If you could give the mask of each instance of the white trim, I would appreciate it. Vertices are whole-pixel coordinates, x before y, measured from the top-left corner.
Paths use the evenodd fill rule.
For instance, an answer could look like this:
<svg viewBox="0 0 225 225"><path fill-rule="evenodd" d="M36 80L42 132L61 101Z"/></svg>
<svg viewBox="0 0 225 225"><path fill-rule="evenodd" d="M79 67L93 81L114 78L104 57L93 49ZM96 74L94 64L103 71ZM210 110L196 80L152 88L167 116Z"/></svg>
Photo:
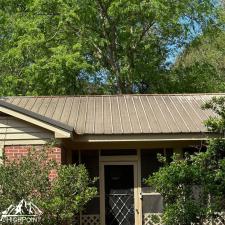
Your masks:
<svg viewBox="0 0 225 225"><path fill-rule="evenodd" d="M49 139L44 140L44 139L42 140L8 140L4 141L4 145L6 146L15 145L43 145L48 143L49 141Z"/></svg>
<svg viewBox="0 0 225 225"><path fill-rule="evenodd" d="M100 154L99 159L99 161L102 162L131 162L136 161L138 160L138 156L135 155L131 156L133 155L119 156L101 156Z"/></svg>
<svg viewBox="0 0 225 225"><path fill-rule="evenodd" d="M161 196L161 194L157 192L150 192L148 193L142 192L142 195L145 196Z"/></svg>
<svg viewBox="0 0 225 225"><path fill-rule="evenodd" d="M190 140L196 141L203 140L207 140L211 137L219 137L219 134L207 133L186 133L188 134L181 133L179 134L175 133L172 133L168 134L129 134L131 135L123 134L99 134L101 135L95 134L89 134L91 135L85 134L80 134L75 135L76 142L87 142L91 143L100 142L142 142L151 141L149 142L159 141L163 142L164 141L192 141Z"/></svg>
<svg viewBox="0 0 225 225"><path fill-rule="evenodd" d="M7 114L12 116L30 123L35 125L46 129L51 131L55 133L55 138L70 138L71 136L71 132L60 129L47 123L41 121L37 119L35 119L31 117L15 111L2 106L0 106L0 111Z"/></svg>
<svg viewBox="0 0 225 225"><path fill-rule="evenodd" d="M137 149L137 154L138 156L137 167L138 165L137 169L138 175L137 173L137 178L138 186L137 184L138 194L138 199L139 203L138 201L139 207L139 224L142 224L143 217L142 202L142 183L141 185L142 181L141 168L141 149Z"/></svg>

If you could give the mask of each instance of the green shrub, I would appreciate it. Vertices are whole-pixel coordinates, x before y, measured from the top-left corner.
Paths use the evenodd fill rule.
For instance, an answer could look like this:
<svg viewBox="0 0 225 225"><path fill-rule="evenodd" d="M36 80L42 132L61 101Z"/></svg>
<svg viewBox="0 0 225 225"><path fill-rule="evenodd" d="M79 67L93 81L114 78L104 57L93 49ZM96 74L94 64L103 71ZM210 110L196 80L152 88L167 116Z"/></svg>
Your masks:
<svg viewBox="0 0 225 225"><path fill-rule="evenodd" d="M97 189L93 185L95 181L90 179L88 172L84 165L59 165L54 161L48 159L47 155L48 147L44 147L42 150L33 148L30 151L28 155L23 157L18 161L8 162L7 158L4 164L0 165L0 213L6 209L12 204L18 204L22 199L33 202L35 204L43 211L42 220L37 224L68 224L75 214L79 213L85 206L97 193ZM58 175L53 181L49 181L49 175L52 170L56 170Z"/></svg>

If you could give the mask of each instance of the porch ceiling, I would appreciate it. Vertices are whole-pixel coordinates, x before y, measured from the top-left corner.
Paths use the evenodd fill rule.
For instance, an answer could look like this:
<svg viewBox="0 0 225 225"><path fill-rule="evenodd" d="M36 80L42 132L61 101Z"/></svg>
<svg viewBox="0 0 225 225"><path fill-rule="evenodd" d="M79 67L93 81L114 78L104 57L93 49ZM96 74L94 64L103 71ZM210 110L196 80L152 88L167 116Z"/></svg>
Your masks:
<svg viewBox="0 0 225 225"><path fill-rule="evenodd" d="M7 104L7 107L31 117L39 117L38 119L43 120L53 125L69 129L73 127L76 134L153 134L162 134L197 133L199 134L208 132L202 122L211 116L216 116L211 110L202 110L201 106L213 96L225 96L225 94L181 94L179 95L133 95L89 96L65 96L31 97L2 97L0 100L0 106Z"/></svg>

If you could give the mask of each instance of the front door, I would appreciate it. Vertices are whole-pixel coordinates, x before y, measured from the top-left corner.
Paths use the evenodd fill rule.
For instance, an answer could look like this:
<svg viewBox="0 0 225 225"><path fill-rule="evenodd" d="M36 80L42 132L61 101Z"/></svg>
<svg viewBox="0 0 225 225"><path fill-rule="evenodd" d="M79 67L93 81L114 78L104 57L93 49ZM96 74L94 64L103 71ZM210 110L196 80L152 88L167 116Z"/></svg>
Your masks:
<svg viewBox="0 0 225 225"><path fill-rule="evenodd" d="M135 170L136 168L134 164L124 164L120 163L120 164L109 163L109 164L105 163L102 167L104 170L104 180L103 184L104 192L104 213L103 218L104 216L103 223L105 225L134 225L138 223L135 223L136 218L135 217L136 209L135 205L136 203L135 199L136 195L135 196L135 191L136 181L135 183L136 174Z"/></svg>

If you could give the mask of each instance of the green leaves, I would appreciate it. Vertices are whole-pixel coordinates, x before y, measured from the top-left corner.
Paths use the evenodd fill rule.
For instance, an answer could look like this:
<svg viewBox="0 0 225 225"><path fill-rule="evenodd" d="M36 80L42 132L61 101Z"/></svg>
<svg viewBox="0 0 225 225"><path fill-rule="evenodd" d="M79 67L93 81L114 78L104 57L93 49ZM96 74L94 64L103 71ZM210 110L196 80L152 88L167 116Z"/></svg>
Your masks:
<svg viewBox="0 0 225 225"><path fill-rule="evenodd" d="M202 221L209 216L210 216L215 212L221 212L224 208L222 201L225 193L224 190L224 171L225 141L221 139L210 141L206 152L201 152L191 156L187 154L184 159L180 160L175 158L171 164L163 167L157 172L147 179L147 183L155 188L157 192L161 193L163 197L165 205L164 212L164 220L166 224L189 224ZM208 199L210 195L211 201Z"/></svg>
<svg viewBox="0 0 225 225"><path fill-rule="evenodd" d="M0 95L17 95L21 94L24 95L65 94L76 93L79 88L79 80L80 72L90 68L83 55L80 53L81 48L76 36L68 34L65 29L67 21L62 16L61 7L66 5L60 1L25 1L19 12L13 6L13 2L7 3L12 7L11 11L3 7L1 13L4 23L1 31L1 37L7 37L2 39L0 50L0 63L1 67L0 90ZM14 77L13 82L10 88L4 83L11 83L7 78L9 76ZM89 81L81 81L85 83Z"/></svg>
<svg viewBox="0 0 225 225"><path fill-rule="evenodd" d="M49 220L51 220L51 224L56 224L54 223L60 224L73 218L73 216L83 210L85 205L94 197L96 196L97 192L97 188L94 187L93 184L94 181L90 180L89 175L84 165L62 165L58 171L58 178L54 180L51 189L47 198L40 202L39 203L42 207L45 213L44 219L49 225Z"/></svg>
<svg viewBox="0 0 225 225"><path fill-rule="evenodd" d="M206 127L211 131L219 133L224 134L225 130L225 98L223 97L214 97L204 105L203 104L203 109L210 109L214 111L218 116L219 117L211 117L207 120L205 122Z"/></svg>
<svg viewBox="0 0 225 225"><path fill-rule="evenodd" d="M218 19L217 22L217 26L213 25L209 21L207 27L205 27L202 34L197 37L188 45L186 47L183 52L177 60L172 71L172 73L174 76L175 83L172 89L178 92L224 92L225 88L224 67L225 42L224 27L223 29L224 23L223 19ZM221 13L217 16L220 18Z"/></svg>
<svg viewBox="0 0 225 225"><path fill-rule="evenodd" d="M37 151L35 154L32 148L27 157L22 158L19 164L17 161L7 162L7 158L5 164L0 166L0 185L4 195L0 195L1 209L6 208L5 202L11 201L10 204L15 203L23 199L31 199L38 193L43 194L49 189L50 183L48 178L49 174L49 171L55 167L55 163L51 161L47 161L47 156L44 150L40 150L37 155ZM39 176L36 175L39 174Z"/></svg>
<svg viewBox="0 0 225 225"><path fill-rule="evenodd" d="M12 162L7 162L0 166L0 211L4 210L12 204L16 204L23 199L31 201L37 205L43 212L42 220L38 224L55 224L60 225L72 219L75 214L79 213L92 198L96 196L97 192L97 188L93 186L96 180L97 179L91 180L87 170L84 165L57 165L55 161L49 161L48 156L48 147L41 149L32 149L28 155L21 158L21 160ZM52 170L56 170L58 174L57 178L50 182L49 175Z"/></svg>
<svg viewBox="0 0 225 225"><path fill-rule="evenodd" d="M200 2L196 0L168 1L163 0L157 1L135 0L131 1L123 0L93 0L74 1L60 0L37 0L33 1L25 0L19 4L14 1L0 1L0 38L0 73L0 95L41 95L103 93L164 92L168 90L164 85L167 80L165 64L168 53L168 47L172 44L181 44L187 39L191 29L189 25L198 21L200 27L207 23L207 16L212 15L216 16L210 0ZM181 22L183 17L188 17L190 22L186 26ZM12 84L7 79L8 75L14 78ZM105 71L99 80L99 74Z"/></svg>

